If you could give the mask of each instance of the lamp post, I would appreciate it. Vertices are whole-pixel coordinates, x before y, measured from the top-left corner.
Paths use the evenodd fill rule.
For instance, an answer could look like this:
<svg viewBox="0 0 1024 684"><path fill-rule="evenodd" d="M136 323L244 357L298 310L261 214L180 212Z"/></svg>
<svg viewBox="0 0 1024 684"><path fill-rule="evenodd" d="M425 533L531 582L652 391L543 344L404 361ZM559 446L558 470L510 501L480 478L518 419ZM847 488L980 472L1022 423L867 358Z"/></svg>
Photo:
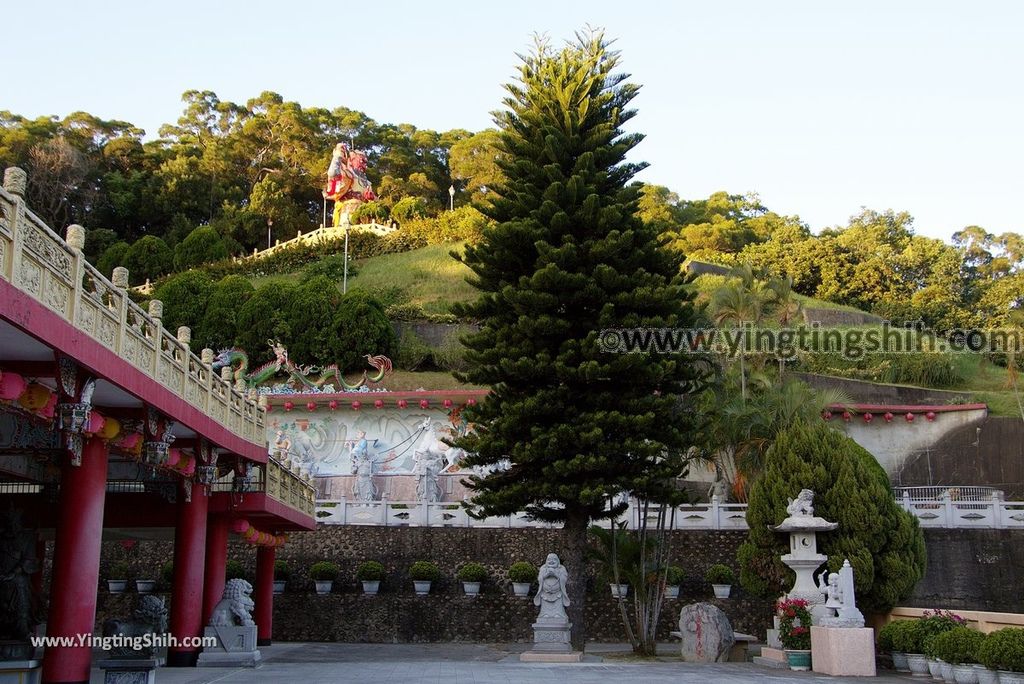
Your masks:
<svg viewBox="0 0 1024 684"><path fill-rule="evenodd" d="M269 250L272 246L272 228L273 222L272 218L268 217L267 222L267 249Z"/></svg>
<svg viewBox="0 0 1024 684"><path fill-rule="evenodd" d="M450 185L449 189L450 203L450 211L453 211L454 207L454 200L455 190L454 185Z"/></svg>
<svg viewBox="0 0 1024 684"><path fill-rule="evenodd" d="M350 225L346 220L345 225L344 252L343 279L343 295L347 293L347 279L349 254L349 229Z"/></svg>

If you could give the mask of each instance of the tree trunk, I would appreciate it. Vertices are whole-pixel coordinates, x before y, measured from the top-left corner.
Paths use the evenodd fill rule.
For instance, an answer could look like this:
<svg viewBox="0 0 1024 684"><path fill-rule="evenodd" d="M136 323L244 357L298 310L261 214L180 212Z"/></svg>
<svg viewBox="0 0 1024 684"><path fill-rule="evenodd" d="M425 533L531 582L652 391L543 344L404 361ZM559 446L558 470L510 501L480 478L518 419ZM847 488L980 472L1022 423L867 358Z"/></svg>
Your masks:
<svg viewBox="0 0 1024 684"><path fill-rule="evenodd" d="M587 540L586 536L589 520L585 512L581 510L567 509L563 530L563 547L560 553L560 558L569 575L568 591L570 602L567 612L571 625L571 642L574 650L583 651L585 643L585 627L584 622L587 581L587 569L585 555Z"/></svg>

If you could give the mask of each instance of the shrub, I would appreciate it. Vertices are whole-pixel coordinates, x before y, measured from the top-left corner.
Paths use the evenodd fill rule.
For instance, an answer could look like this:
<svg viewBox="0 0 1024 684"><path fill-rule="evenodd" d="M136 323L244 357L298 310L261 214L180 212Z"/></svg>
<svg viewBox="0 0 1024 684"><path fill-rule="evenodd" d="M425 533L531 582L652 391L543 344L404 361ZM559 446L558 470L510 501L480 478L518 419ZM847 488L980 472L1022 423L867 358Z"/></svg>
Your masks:
<svg viewBox="0 0 1024 684"><path fill-rule="evenodd" d="M106 277L110 280L114 268L125 265L126 258L131 246L128 242L120 241L114 243L104 251L95 264L97 269Z"/></svg>
<svg viewBox="0 0 1024 684"><path fill-rule="evenodd" d="M933 656L951 664L972 664L977 662L978 652L985 638L983 634L967 627L962 626L931 637L931 651Z"/></svg>
<svg viewBox="0 0 1024 684"><path fill-rule="evenodd" d="M812 617L807 608L807 602L802 599L786 599L778 603L776 607L780 619L779 638L786 650L809 650L811 646L810 628L812 624Z"/></svg>
<svg viewBox="0 0 1024 684"><path fill-rule="evenodd" d="M422 218L427 212L427 208L425 200L421 197L412 196L408 196L401 199L392 206L390 213L391 217L400 223L404 223L415 218Z"/></svg>
<svg viewBox="0 0 1024 684"><path fill-rule="evenodd" d="M668 566L666 573L666 584L669 586L676 586L681 584L685 576L683 569L677 566Z"/></svg>
<svg viewBox="0 0 1024 684"><path fill-rule="evenodd" d="M249 371L274 357L267 345L267 340L280 339L287 345L291 337L292 329L287 319L287 315L296 291L297 287L288 283L273 282L260 286L237 312L237 342L249 355ZM299 362L310 363L300 359Z"/></svg>
<svg viewBox="0 0 1024 684"><path fill-rule="evenodd" d="M338 565L332 562L326 561L320 561L313 564L310 568L309 573L311 578L315 581L333 581L337 579L340 573L340 569Z"/></svg>
<svg viewBox="0 0 1024 684"><path fill-rule="evenodd" d="M345 274L345 258L344 254L333 254L310 263L303 268L303 274L304 278L311 278L319 276L325 277L332 281L340 282L344 280ZM348 278L354 276L356 272L354 263L349 263L348 272Z"/></svg>
<svg viewBox="0 0 1024 684"><path fill-rule="evenodd" d="M517 561L510 566L508 570L508 576L510 581L516 583L532 583L536 577L538 572L537 568L525 561Z"/></svg>
<svg viewBox="0 0 1024 684"><path fill-rule="evenodd" d="M486 569L482 564L474 562L470 562L465 564L458 570L456 575L459 580L465 582L482 582L486 580L488 573Z"/></svg>
<svg viewBox="0 0 1024 684"><path fill-rule="evenodd" d="M108 578L116 580L127 579L130 575L130 567L128 563L123 561L119 561L111 564L108 570Z"/></svg>
<svg viewBox="0 0 1024 684"><path fill-rule="evenodd" d="M398 342L398 349L395 361L396 367L405 370L414 371L431 358L431 349L416 333L409 329L403 330Z"/></svg>
<svg viewBox="0 0 1024 684"><path fill-rule="evenodd" d="M200 226L191 231L175 248L173 261L175 269L180 271L195 267L205 263L226 259L229 255L227 247L216 229L210 226Z"/></svg>
<svg viewBox="0 0 1024 684"><path fill-rule="evenodd" d="M854 569L858 604L865 612L884 613L910 593L923 574L925 563L924 539L915 518L899 507L892 497L888 477L873 456L846 436L820 422L809 425L795 425L779 433L766 455L763 473L752 485L747 515L750 530L738 553L741 583L749 593L764 597L777 595L792 585L793 573L781 563L780 557L788 551L788 541L768 528L784 520L789 499L805 488L815 491L815 515L838 523L838 529L819 539L820 553L830 556L833 572L847 558Z"/></svg>
<svg viewBox="0 0 1024 684"><path fill-rule="evenodd" d="M452 332L446 336L439 347L433 351L433 355L436 365L440 368L449 371L463 371L467 369L466 350L459 340L460 333L456 332Z"/></svg>
<svg viewBox="0 0 1024 684"><path fill-rule="evenodd" d="M343 296L326 328L329 332L328 339L331 360L343 369L368 369L364 355L392 355L395 347L395 332L385 314L384 309L379 302L363 291L355 290Z"/></svg>
<svg viewBox="0 0 1024 684"><path fill-rule="evenodd" d="M735 579L732 569L727 566L720 564L716 564L709 567L705 574L706 581L711 584L718 584L722 585L727 584L731 585Z"/></svg>
<svg viewBox="0 0 1024 684"><path fill-rule="evenodd" d="M891 623L892 627L892 650L896 652L907 653L921 653L923 649L922 640L922 633L919 626L919 620L902 620Z"/></svg>
<svg viewBox="0 0 1024 684"><path fill-rule="evenodd" d="M163 326L174 334L179 326L187 326L194 330L202 327L201 323L208 310L209 302L215 287L213 282L208 275L199 271L192 270L170 277L154 290L154 298L164 303Z"/></svg>
<svg viewBox="0 0 1024 684"><path fill-rule="evenodd" d="M891 621L882 626L878 631L877 640L878 649L882 652L891 652L895 651L900 652L894 645L897 632L902 628L898 626L907 623L905 621Z"/></svg>
<svg viewBox="0 0 1024 684"><path fill-rule="evenodd" d="M409 577L415 581L435 581L439 580L441 575L439 567L435 563L428 561L416 561L410 567L408 571Z"/></svg>
<svg viewBox="0 0 1024 684"><path fill-rule="evenodd" d="M255 292L253 285L245 278L233 274L223 278L213 286L205 311L199 324L193 331L193 349L208 347L215 350L230 347L234 344L239 331L238 319L242 308Z"/></svg>
<svg viewBox="0 0 1024 684"><path fill-rule="evenodd" d="M274 565L274 579L277 581L286 581L291 576L291 569L287 561L281 560L275 560Z"/></svg>
<svg viewBox="0 0 1024 684"><path fill-rule="evenodd" d="M357 580L362 581L380 581L384 579L386 573L383 565L377 561L370 560L363 563L357 568L356 575Z"/></svg>
<svg viewBox="0 0 1024 684"><path fill-rule="evenodd" d="M977 659L981 664L990 669L1017 672L1024 672L1024 629L1018 628L1004 628L986 635L978 650Z"/></svg>
<svg viewBox="0 0 1024 684"><path fill-rule="evenodd" d="M170 248L161 238L151 235L147 235L134 242L124 257L124 264L129 270L131 284L141 284L147 280L153 281L172 270L173 254Z"/></svg>
<svg viewBox="0 0 1024 684"><path fill-rule="evenodd" d="M925 611L922 617L918 622L918 628L920 635L921 652L930 657L938 657L935 652L935 637L959 627L966 626L966 622L963 618L948 611L938 610L934 611Z"/></svg>
<svg viewBox="0 0 1024 684"><path fill-rule="evenodd" d="M172 562L166 562L161 567L161 579L164 584L168 586L172 585L174 573L174 566Z"/></svg>
<svg viewBox="0 0 1024 684"><path fill-rule="evenodd" d="M247 573L242 563L236 560L228 560L225 565L225 580L238 579L247 579Z"/></svg>

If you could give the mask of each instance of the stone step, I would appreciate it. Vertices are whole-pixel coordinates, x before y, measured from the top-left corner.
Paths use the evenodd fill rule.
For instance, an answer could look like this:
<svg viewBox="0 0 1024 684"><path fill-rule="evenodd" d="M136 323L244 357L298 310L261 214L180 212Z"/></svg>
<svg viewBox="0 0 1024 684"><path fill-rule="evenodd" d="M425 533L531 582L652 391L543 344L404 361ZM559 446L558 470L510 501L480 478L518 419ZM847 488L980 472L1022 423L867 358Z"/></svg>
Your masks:
<svg viewBox="0 0 1024 684"><path fill-rule="evenodd" d="M773 658L761 656L754 656L751 661L756 665L769 668L778 669L788 669L788 664L784 661L779 661Z"/></svg>
<svg viewBox="0 0 1024 684"><path fill-rule="evenodd" d="M774 660L783 663L787 662L784 650L765 646L761 648L760 656L766 658Z"/></svg>

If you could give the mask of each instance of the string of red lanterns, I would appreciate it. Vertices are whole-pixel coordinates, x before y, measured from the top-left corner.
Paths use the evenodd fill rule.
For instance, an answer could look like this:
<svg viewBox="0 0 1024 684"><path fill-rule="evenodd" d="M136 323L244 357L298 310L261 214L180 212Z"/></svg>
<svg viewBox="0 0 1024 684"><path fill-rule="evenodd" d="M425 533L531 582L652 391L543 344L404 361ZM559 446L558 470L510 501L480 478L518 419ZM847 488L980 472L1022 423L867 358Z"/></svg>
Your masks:
<svg viewBox="0 0 1024 684"><path fill-rule="evenodd" d="M232 531L242 537L243 540L252 545L258 546L275 547L279 547L284 545L288 539L287 535L281 534L276 535L268 532L261 531L250 524L248 520L244 519L237 519L232 522L231 527Z"/></svg>

